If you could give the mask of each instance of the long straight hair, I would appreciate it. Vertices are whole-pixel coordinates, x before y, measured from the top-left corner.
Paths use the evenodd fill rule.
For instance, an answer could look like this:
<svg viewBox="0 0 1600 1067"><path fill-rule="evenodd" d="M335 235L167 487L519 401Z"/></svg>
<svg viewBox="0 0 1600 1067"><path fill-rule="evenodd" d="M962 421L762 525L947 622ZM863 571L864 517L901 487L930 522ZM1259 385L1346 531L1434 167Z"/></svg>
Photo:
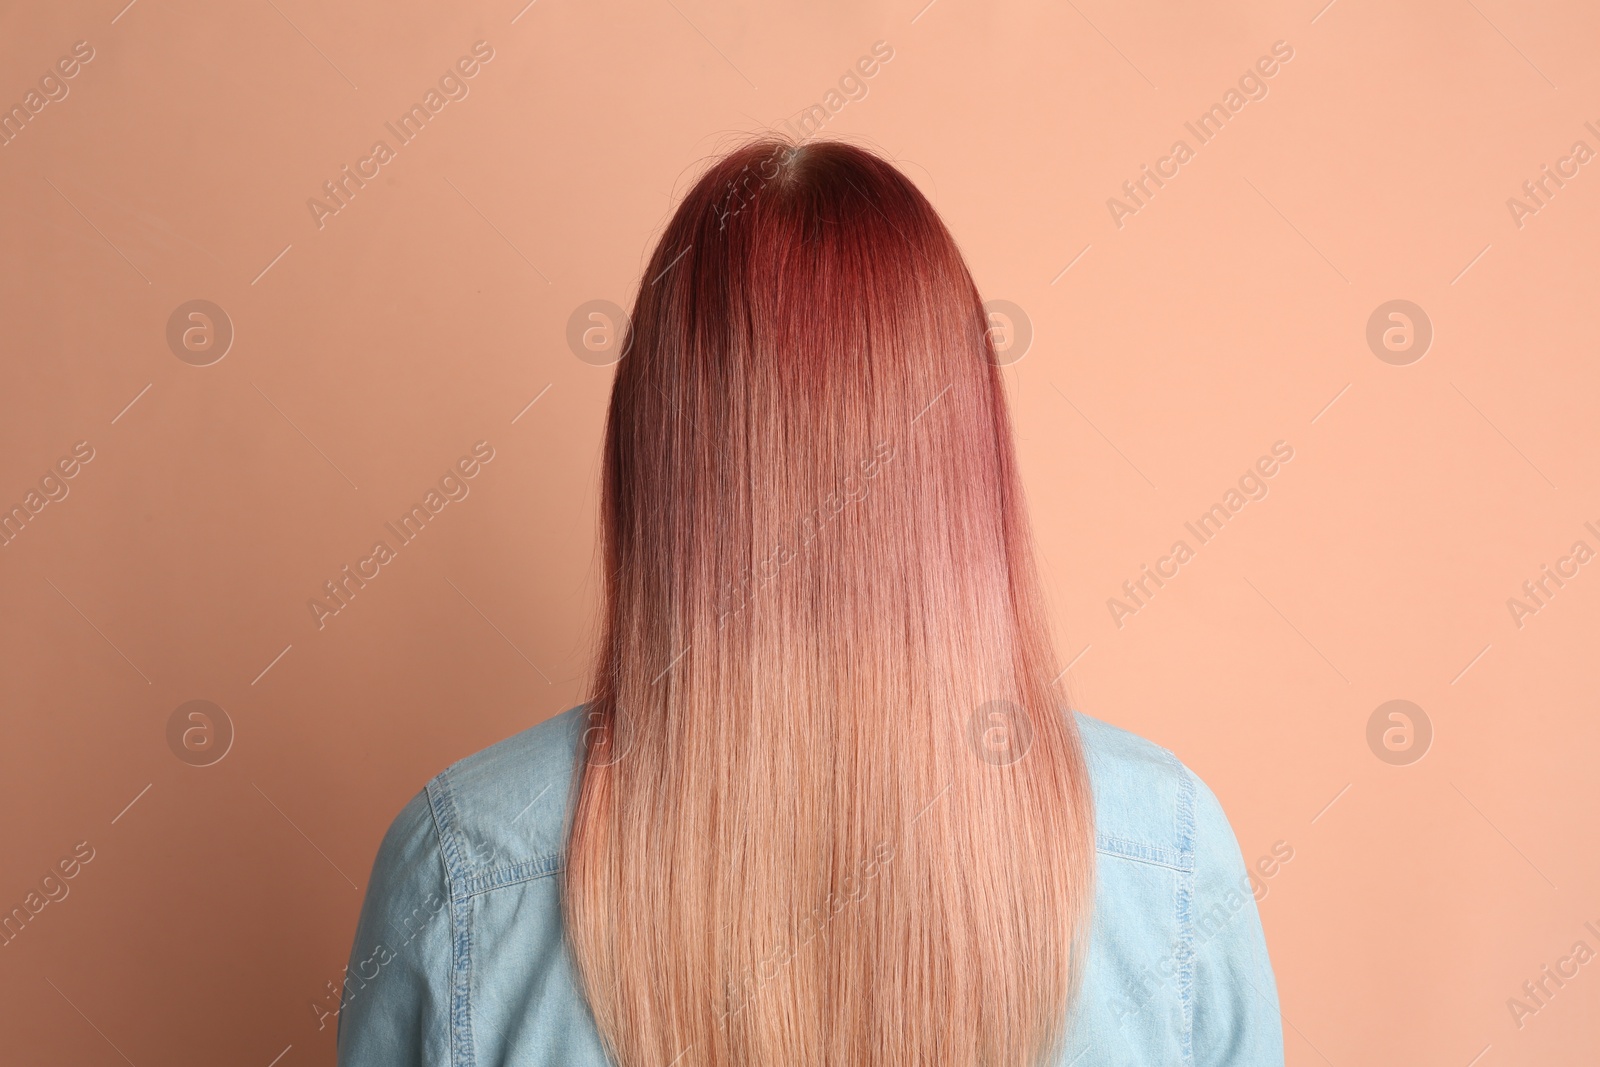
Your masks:
<svg viewBox="0 0 1600 1067"><path fill-rule="evenodd" d="M915 186L882 158L844 143L756 141L721 159L695 184L670 221L645 270L612 392L605 436L601 517L605 573L603 621L563 878L568 936L585 994L609 1053L623 1067L714 1065L1013 1065L1038 1063L1059 1048L1082 966L1093 885L1092 804L1081 744L1063 698L1037 579L998 362L981 299L952 237Z"/></svg>

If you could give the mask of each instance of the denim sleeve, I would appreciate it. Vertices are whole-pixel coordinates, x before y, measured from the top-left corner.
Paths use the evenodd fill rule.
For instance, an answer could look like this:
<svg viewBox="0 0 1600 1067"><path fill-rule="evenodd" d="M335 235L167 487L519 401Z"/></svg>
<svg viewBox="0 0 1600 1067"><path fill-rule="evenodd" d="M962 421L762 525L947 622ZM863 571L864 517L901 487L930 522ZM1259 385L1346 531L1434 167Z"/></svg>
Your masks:
<svg viewBox="0 0 1600 1067"><path fill-rule="evenodd" d="M446 1067L450 1062L450 1021L452 954L450 897L438 832L426 791L413 798L392 822L375 859L344 980L337 1035L337 1063L342 1067Z"/></svg>
<svg viewBox="0 0 1600 1067"><path fill-rule="evenodd" d="M1284 1063L1280 1012L1275 980L1250 879L1236 839L1220 803L1205 783L1196 778L1194 916L1193 1058L1196 1067L1280 1067Z"/></svg>

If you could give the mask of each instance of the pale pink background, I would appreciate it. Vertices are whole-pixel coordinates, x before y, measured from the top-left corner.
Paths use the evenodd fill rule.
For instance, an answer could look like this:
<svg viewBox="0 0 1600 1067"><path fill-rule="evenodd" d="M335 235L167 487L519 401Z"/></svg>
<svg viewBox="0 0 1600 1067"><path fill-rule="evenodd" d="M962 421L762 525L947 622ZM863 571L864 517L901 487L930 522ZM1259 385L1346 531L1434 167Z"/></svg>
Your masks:
<svg viewBox="0 0 1600 1067"><path fill-rule="evenodd" d="M1170 746L1223 798L1247 858L1292 844L1262 903L1292 1064L1523 1065L1593 1062L1600 1044L1600 963L1590 963L1519 1029L1506 1002L1600 923L1596 766L1600 563L1591 562L1519 629L1506 601L1600 523L1595 295L1600 163L1590 163L1520 227L1505 202L1580 139L1600 151L1599 17L1590 4L1481 0L1130 6L1108 2L735 5L697 0L346 3L75 0L0 13L0 103L9 107L81 39L95 56L0 154L5 354L0 399L0 504L10 507L81 439L96 456L0 555L5 742L0 749L0 909L17 907L57 861L88 840L96 856L0 955L5 1060L81 1064L331 1064L334 1040L311 1007L340 976L375 847L397 808L445 764L578 702L594 628L596 461L611 369L579 361L564 340L568 315L591 298L629 304L646 252L681 192L715 153L818 102L879 39L895 54L822 131L878 148L921 185L959 238L985 296L1020 304L1036 329L1032 349L1007 372L1060 650L1079 707ZM497 456L429 529L320 632L305 603L479 439ZM1118 628L1105 604L1279 439L1295 457L1144 609ZM481 39L495 58L321 230L305 203ZM1256 61L1282 39L1295 57L1135 215L1116 227L1106 204ZM237 334L220 363L192 367L166 347L168 315L197 297L223 306ZM189 767L167 747L167 718L191 698L221 704L237 733L220 763ZM1380 762L1365 740L1372 710L1399 697L1421 705L1436 732L1426 757L1406 767ZM1424 359L1394 367L1366 347L1367 317L1392 298L1424 307L1436 334Z"/></svg>

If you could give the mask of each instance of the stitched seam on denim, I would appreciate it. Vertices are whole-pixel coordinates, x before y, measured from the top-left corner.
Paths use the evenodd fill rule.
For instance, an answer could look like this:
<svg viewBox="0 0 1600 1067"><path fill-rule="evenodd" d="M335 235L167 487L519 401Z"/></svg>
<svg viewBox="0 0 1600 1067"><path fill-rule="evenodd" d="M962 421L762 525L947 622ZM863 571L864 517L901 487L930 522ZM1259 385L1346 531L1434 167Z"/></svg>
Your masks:
<svg viewBox="0 0 1600 1067"><path fill-rule="evenodd" d="M1187 1065L1194 1063L1193 1036L1194 1005L1193 996L1196 963L1193 918L1195 883L1195 864L1191 863L1190 869L1179 874L1177 880L1177 916L1179 935L1183 948L1179 961L1179 989L1183 1023L1181 1046L1182 1062ZM1195 778L1173 755L1173 761L1179 771L1179 785L1176 816L1178 836L1181 850L1193 858L1195 851Z"/></svg>
<svg viewBox="0 0 1600 1067"><path fill-rule="evenodd" d="M558 852L467 877L462 888L462 896L476 896L490 891L544 878L558 872L562 866L562 857Z"/></svg>
<svg viewBox="0 0 1600 1067"><path fill-rule="evenodd" d="M470 918L471 898L460 891L466 876L456 837L455 807L446 770L429 783L429 791L450 881L450 904L452 924L452 969L450 1003L452 1067L473 1067L475 1059L470 1024L470 973L471 969Z"/></svg>
<svg viewBox="0 0 1600 1067"><path fill-rule="evenodd" d="M1096 851L1122 858L1169 868L1178 871L1189 871L1193 869L1193 854L1104 834L1096 834Z"/></svg>
<svg viewBox="0 0 1600 1067"><path fill-rule="evenodd" d="M451 862L445 846L446 830L440 814L434 783L430 781L423 791L427 797L430 816L434 826L440 861L445 870L446 888L446 906L451 909L450 963L451 982L453 987L456 964L456 955L454 913L455 885ZM449 1059L451 1067L455 1065L453 1026L450 1035L450 1048Z"/></svg>

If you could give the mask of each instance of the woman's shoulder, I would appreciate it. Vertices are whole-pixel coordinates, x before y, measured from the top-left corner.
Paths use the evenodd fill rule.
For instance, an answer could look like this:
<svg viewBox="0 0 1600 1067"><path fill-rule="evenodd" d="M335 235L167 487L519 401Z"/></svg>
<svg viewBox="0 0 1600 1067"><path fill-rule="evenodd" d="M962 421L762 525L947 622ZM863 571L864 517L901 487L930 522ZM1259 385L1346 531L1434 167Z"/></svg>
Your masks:
<svg viewBox="0 0 1600 1067"><path fill-rule="evenodd" d="M432 778L413 804L430 808L432 829L441 839L452 881L466 881L474 888L491 888L485 882L554 873L561 866L568 809L583 733L594 724L581 703L455 762ZM1166 747L1082 712L1073 713L1088 765L1095 804L1097 849L1106 854L1189 870L1194 868L1196 841L1216 840L1228 821L1216 797L1201 779Z"/></svg>
<svg viewBox="0 0 1600 1067"><path fill-rule="evenodd" d="M583 733L593 725L582 703L459 760L435 776L416 800L431 809L433 829L440 837L454 889L480 889L557 872L562 864L567 816ZM1198 847L1234 844L1220 801L1201 779L1168 749L1134 733L1081 712L1072 713L1083 745L1094 797L1097 850L1106 855L1193 871Z"/></svg>
<svg viewBox="0 0 1600 1067"><path fill-rule="evenodd" d="M453 763L428 782L424 790L456 892L477 892L556 873L562 865L566 821L576 770L576 755L589 721L585 705L574 706Z"/></svg>
<svg viewBox="0 0 1600 1067"><path fill-rule="evenodd" d="M417 835L436 839L450 887L455 893L480 891L558 872L563 862L568 811L584 732L594 724L581 703L455 762L433 777L397 821ZM1134 733L1081 712L1073 712L1088 767L1095 806L1096 847L1102 855L1189 871L1196 869L1197 850L1237 848L1222 806L1206 783L1168 749Z"/></svg>
<svg viewBox="0 0 1600 1067"><path fill-rule="evenodd" d="M1106 854L1188 870L1194 870L1196 841L1214 841L1216 828L1228 826L1219 801L1203 781L1170 750L1132 732L1079 712L1073 712L1088 766L1094 798L1097 850Z"/></svg>
<svg viewBox="0 0 1600 1067"><path fill-rule="evenodd" d="M556 715L455 762L429 780L395 817L376 854L362 908L338 1014L338 1060L345 1067L419 1067L423 1064L511 1062L503 1047L510 1033L528 1025L553 1063L605 1064L562 948L558 874L563 864L563 837L577 754L588 720L581 705ZM477 997L518 1023L474 1030L469 1021Z"/></svg>
<svg viewBox="0 0 1600 1067"><path fill-rule="evenodd" d="M569 812L585 732L595 724L580 704L450 765L431 779L395 819L376 858L351 958L353 1027L340 1015L340 1063L389 1063L392 1035L422 1031L428 1046L448 1050L457 1012L476 988L541 990L543 999L523 1006L544 1021L538 1033L563 1033L577 1045L560 1062L604 1063L585 1010L562 951L559 884ZM1282 1064L1275 986L1247 869L1227 819L1211 790L1170 751L1142 737L1081 713L1074 713L1090 776L1095 806L1097 866L1092 948L1071 1053L1060 1062L1073 1062L1090 1048L1138 1049L1141 1062ZM487 945L514 940L518 952L495 954Z"/></svg>
<svg viewBox="0 0 1600 1067"><path fill-rule="evenodd" d="M1114 1047L1135 1049L1138 1062L1222 1063L1279 1067L1283 1060L1276 988L1255 898L1256 882L1220 803L1207 784L1168 749L1132 733L1080 713L1075 716L1089 769L1095 803L1097 882L1092 937L1080 1014L1072 1034L1072 1053Z"/></svg>

